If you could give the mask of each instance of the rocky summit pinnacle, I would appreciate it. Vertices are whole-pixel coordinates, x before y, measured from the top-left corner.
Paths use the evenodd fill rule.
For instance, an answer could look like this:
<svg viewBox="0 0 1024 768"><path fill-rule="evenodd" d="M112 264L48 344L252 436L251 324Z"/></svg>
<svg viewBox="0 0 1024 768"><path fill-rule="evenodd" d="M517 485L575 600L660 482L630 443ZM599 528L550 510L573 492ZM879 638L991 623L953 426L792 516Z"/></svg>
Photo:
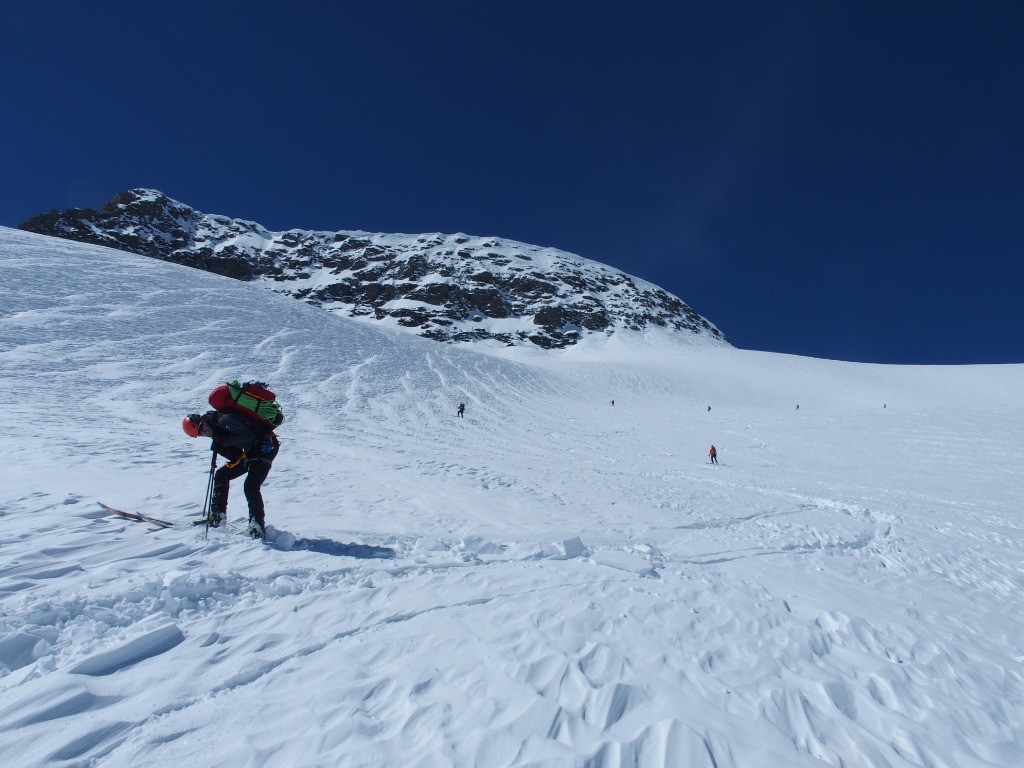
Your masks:
<svg viewBox="0 0 1024 768"><path fill-rule="evenodd" d="M22 230L105 246L194 267L241 280L265 282L272 289L347 316L385 322L438 341L453 342L493 340L504 344L564 348L591 334L611 335L618 329L644 330L654 326L697 334L717 343L729 343L717 328L676 297L651 284L594 261L561 251L494 237L476 237L463 234L375 234L353 231L321 232L294 230L273 233L253 222L201 213L154 190L136 189L121 192L99 210L75 208L38 215L19 226Z"/></svg>

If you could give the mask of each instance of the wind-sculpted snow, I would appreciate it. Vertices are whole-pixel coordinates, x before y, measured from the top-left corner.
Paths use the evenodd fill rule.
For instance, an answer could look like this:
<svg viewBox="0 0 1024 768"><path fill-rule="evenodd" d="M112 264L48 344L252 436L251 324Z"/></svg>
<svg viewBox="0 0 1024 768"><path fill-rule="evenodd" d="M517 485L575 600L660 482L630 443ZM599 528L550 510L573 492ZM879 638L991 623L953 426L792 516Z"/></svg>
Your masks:
<svg viewBox="0 0 1024 768"><path fill-rule="evenodd" d="M73 209L36 216L20 226L28 231L113 247L261 284L344 316L382 322L439 342L478 342L564 349L593 334L612 334L621 329L669 328L701 338L705 343L725 343L719 330L678 298L653 285L606 266L568 253L498 238L435 234L415 235L302 231L271 232L253 222L201 213L154 190L138 189L124 191L100 209Z"/></svg>
<svg viewBox="0 0 1024 768"><path fill-rule="evenodd" d="M351 321L238 281L112 250L0 228L0 363L5 471L0 491L0 751L5 765L130 766L697 766L704 768L827 766L1015 767L1024 764L1024 570L1021 566L1024 367L898 368L811 360L691 343L657 332L592 339L562 351L493 350L486 354ZM246 511L240 487L232 489L229 529L209 532L185 525L201 509L210 452L179 429L182 414L203 409L210 388L234 376L268 380L286 410L282 451L265 486L270 540L262 545L240 535ZM105 514L97 500L177 523L165 530ZM705 463L710 443L717 445L721 467Z"/></svg>

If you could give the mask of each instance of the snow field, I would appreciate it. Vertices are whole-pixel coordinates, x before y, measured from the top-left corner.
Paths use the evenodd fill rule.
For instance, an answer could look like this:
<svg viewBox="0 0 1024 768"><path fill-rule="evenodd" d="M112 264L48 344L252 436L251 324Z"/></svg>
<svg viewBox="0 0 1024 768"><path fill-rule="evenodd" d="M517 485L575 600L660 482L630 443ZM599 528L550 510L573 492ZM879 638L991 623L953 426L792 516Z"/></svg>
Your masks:
<svg viewBox="0 0 1024 768"><path fill-rule="evenodd" d="M108 250L0 229L0 392L7 416L0 444L10 467L0 491L0 752L15 765L606 766L1015 766L1024 763L1020 514L1024 365L947 368L866 366L696 345L649 333L550 354L454 348L340 319L253 286ZM205 446L182 435L179 424L218 382L237 377L267 379L287 411L282 451L265 486L271 542L188 528L157 530L102 514L95 501L182 522L198 513L210 462ZM240 486L228 507L236 527L245 519ZM391 548L394 558L367 559L359 545ZM710 443L717 445L722 467L705 463Z"/></svg>

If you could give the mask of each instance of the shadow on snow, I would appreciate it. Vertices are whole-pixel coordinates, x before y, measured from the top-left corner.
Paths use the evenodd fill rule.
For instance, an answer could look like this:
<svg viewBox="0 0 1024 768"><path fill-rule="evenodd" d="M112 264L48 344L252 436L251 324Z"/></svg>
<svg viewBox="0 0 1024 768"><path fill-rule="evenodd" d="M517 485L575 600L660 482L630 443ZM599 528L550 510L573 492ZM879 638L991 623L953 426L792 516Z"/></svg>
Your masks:
<svg viewBox="0 0 1024 768"><path fill-rule="evenodd" d="M396 557L396 551L388 547L351 543L345 543L326 538L293 538L289 536L279 536L276 541L268 543L272 548L284 551L293 551L297 550L308 551L327 555L360 559L390 559Z"/></svg>

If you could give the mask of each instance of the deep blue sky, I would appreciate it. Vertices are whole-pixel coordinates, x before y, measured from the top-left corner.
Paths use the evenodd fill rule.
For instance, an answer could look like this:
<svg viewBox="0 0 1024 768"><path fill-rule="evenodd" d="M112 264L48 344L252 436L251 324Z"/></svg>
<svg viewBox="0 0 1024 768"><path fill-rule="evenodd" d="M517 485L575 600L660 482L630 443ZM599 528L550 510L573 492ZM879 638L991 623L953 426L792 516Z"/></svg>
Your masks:
<svg viewBox="0 0 1024 768"><path fill-rule="evenodd" d="M984 1L628 2L346 2L6 3L0 29L0 224L12 226L49 209L99 206L125 187L153 187L201 211L258 221L272 230L295 228L496 235L571 251L657 283L711 319L740 347L859 361L907 363L1024 362L1024 3Z"/></svg>

